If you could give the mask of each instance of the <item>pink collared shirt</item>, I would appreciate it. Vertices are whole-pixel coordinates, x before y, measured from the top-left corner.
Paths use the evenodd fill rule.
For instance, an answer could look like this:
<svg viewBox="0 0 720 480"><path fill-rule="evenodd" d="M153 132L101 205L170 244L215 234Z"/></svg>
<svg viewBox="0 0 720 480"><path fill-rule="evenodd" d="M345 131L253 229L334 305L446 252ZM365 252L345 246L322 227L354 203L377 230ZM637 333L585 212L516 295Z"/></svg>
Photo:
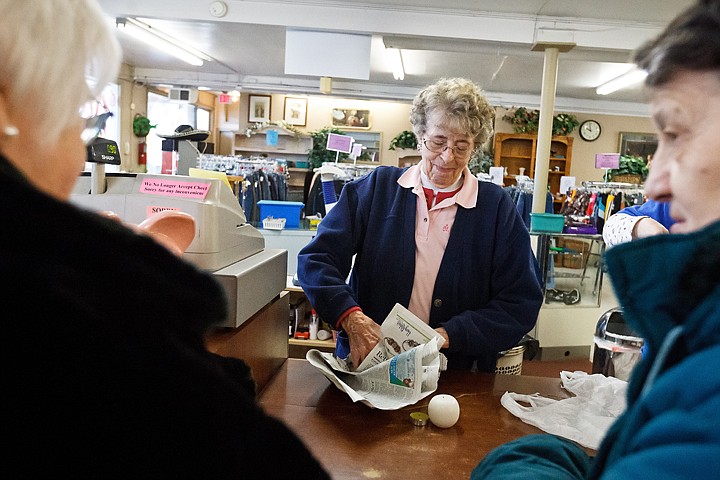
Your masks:
<svg viewBox="0 0 720 480"><path fill-rule="evenodd" d="M409 188L417 195L415 232L416 252L415 273L413 287L408 309L425 322L429 323L430 312L434 287L437 276L455 218L458 205L468 208L474 208L477 202L478 182L466 166L463 175L463 181L461 189L455 196L444 200L428 210L421 179L421 163L410 168L397 180L400 187Z"/></svg>

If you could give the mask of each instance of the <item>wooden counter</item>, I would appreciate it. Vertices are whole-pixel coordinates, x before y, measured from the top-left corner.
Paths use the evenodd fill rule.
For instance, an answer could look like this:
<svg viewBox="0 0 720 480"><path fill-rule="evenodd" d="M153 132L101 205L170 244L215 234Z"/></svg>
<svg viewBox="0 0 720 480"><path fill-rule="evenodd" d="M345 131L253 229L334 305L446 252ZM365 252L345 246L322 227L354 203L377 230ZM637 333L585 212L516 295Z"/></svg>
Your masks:
<svg viewBox="0 0 720 480"><path fill-rule="evenodd" d="M223 356L242 359L249 365L259 390L263 388L283 364L288 356L288 324L289 296L288 292L283 291L275 299L260 310L252 317L237 328L218 328L206 335L206 345L208 350Z"/></svg>
<svg viewBox="0 0 720 480"><path fill-rule="evenodd" d="M314 367L304 360L289 358L260 395L260 403L268 413L284 421L306 444L335 480L367 478L398 479L410 478L419 479L469 478L470 472L492 448L516 438L542 431L519 420L501 406L500 398L504 392L534 393L561 398L569 396L560 386L560 379L507 375L497 375L452 371L442 372L438 390L415 405L392 411L372 409L362 404L353 403L346 394L335 387ZM427 412L427 405L432 396L441 393L451 394L459 400L461 411L459 422L448 430L433 426L417 427L410 423L410 413L417 411Z"/></svg>

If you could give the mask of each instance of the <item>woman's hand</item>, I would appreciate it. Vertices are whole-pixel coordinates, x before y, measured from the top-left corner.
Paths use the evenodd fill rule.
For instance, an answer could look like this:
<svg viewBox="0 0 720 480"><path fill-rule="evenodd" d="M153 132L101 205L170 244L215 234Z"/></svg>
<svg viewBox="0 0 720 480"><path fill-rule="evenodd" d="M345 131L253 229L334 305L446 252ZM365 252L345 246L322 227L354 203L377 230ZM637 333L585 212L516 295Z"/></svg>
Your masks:
<svg viewBox="0 0 720 480"><path fill-rule="evenodd" d="M439 348L449 348L450 344L449 337L447 331L443 328L445 327L439 327L434 330L438 333L445 339L444 344Z"/></svg>
<svg viewBox="0 0 720 480"><path fill-rule="evenodd" d="M195 236L195 219L190 215L180 211L167 210L155 214L146 219L138 225L126 223L115 212L109 211L103 211L97 212L102 216L109 218L122 224L137 233L147 235L151 237L157 242L165 247L177 256L181 256L192 242Z"/></svg>
<svg viewBox="0 0 720 480"><path fill-rule="evenodd" d="M353 368L356 369L380 340L382 336L380 326L371 318L365 315L360 311L353 311L342 320L341 324L348 336L351 357L353 364Z"/></svg>

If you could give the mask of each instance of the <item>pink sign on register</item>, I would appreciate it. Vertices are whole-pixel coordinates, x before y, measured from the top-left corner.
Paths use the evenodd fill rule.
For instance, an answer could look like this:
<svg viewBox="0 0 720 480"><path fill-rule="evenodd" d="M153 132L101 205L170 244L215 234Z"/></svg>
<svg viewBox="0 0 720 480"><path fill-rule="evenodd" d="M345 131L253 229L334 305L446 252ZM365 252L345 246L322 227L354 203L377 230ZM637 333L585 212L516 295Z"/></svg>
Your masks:
<svg viewBox="0 0 720 480"><path fill-rule="evenodd" d="M144 193L177 197L200 199L204 199L209 192L210 187L210 183L182 181L178 181L170 179L152 178L147 178L143 180L138 193Z"/></svg>

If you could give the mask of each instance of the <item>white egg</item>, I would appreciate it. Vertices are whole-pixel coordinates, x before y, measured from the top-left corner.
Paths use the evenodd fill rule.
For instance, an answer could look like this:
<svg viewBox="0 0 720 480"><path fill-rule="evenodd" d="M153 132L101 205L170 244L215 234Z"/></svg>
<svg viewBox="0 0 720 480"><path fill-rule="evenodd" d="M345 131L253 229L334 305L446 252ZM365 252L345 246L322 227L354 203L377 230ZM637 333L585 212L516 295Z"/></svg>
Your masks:
<svg viewBox="0 0 720 480"><path fill-rule="evenodd" d="M428 407L428 414L432 423L436 426L442 428L448 428L453 426L458 421L460 413L460 409L458 401L453 396L445 394L440 394L433 397L430 401Z"/></svg>

